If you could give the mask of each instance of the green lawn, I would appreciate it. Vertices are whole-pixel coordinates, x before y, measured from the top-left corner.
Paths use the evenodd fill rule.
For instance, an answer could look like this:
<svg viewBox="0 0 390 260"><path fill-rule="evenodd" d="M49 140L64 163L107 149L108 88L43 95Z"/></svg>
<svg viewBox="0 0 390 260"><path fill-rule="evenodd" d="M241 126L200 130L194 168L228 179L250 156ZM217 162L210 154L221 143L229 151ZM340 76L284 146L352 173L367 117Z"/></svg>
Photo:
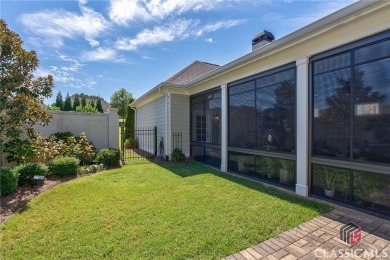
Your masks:
<svg viewBox="0 0 390 260"><path fill-rule="evenodd" d="M303 199L251 181L231 176L192 162L176 164L147 164L131 165L121 168L74 180L55 187L32 200L23 212L12 217L1 226L2 237L0 247L5 259L58 258L78 259L85 258L168 259L186 259L191 258L206 259L223 257L272 237L320 214L330 210L329 206Z"/></svg>

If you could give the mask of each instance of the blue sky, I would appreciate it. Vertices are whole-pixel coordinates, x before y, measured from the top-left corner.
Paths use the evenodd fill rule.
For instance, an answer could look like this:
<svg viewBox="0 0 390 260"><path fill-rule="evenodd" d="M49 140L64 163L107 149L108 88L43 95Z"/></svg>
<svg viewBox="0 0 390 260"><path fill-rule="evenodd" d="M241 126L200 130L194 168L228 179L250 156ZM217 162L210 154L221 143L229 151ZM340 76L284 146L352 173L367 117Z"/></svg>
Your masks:
<svg viewBox="0 0 390 260"><path fill-rule="evenodd" d="M163 0L57 1L34 1L2 0L0 4L1 16L7 23L10 29L22 36L26 50L37 50L40 66L35 74L40 76L50 74L54 76L55 85L54 96L45 102L53 103L58 90L65 94L83 93L102 96L107 102L113 93L121 88L127 89L136 98L196 60L222 65L251 52L251 39L257 33L265 29L272 32L276 40L314 21L348 5L356 1L350 0L325 1L265 0Z"/></svg>

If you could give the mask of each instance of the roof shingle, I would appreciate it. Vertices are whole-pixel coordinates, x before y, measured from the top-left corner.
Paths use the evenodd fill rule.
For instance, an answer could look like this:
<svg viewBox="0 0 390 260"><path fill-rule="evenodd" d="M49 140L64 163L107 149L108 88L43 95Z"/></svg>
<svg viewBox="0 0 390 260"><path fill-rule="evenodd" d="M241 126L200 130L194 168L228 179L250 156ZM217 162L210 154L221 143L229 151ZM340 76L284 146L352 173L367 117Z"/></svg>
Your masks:
<svg viewBox="0 0 390 260"><path fill-rule="evenodd" d="M195 61L189 65L171 77L164 82L166 82L174 84L183 85L207 73L215 69L221 67L218 65L199 61Z"/></svg>

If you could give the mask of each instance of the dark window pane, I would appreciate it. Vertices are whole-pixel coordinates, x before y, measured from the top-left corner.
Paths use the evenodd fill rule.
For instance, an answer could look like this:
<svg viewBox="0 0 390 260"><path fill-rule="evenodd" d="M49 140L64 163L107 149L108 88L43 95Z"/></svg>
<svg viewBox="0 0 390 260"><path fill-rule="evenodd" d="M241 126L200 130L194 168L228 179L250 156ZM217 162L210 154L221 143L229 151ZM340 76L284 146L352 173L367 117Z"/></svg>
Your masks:
<svg viewBox="0 0 390 260"><path fill-rule="evenodd" d="M380 212L383 214L390 215L390 175L383 175L361 172L353 172L353 200L355 204L361 207L368 208L372 210Z"/></svg>
<svg viewBox="0 0 390 260"><path fill-rule="evenodd" d="M257 148L259 149L272 151L293 152L295 149L295 86L293 81L287 81L275 86L262 88L256 90L257 125Z"/></svg>
<svg viewBox="0 0 390 260"><path fill-rule="evenodd" d="M255 91L252 91L230 96L229 101L229 138L231 146L246 148L255 148L255 119L256 115L255 102Z"/></svg>
<svg viewBox="0 0 390 260"><path fill-rule="evenodd" d="M353 151L353 159L361 161L367 161L383 163L390 163L390 72L390 60L387 59L355 67L354 81L354 128Z"/></svg>
<svg viewBox="0 0 390 260"><path fill-rule="evenodd" d="M207 143L220 144L221 142L221 119L220 121L221 113L221 99L219 98L217 99L211 100L206 103L205 113L206 119L206 137L205 142Z"/></svg>
<svg viewBox="0 0 390 260"><path fill-rule="evenodd" d="M341 159L345 159L349 158L350 144L351 101L350 70L346 69L317 76L314 77L314 84L313 89L314 93L313 130L313 154L328 157L336 157Z"/></svg>
<svg viewBox="0 0 390 260"><path fill-rule="evenodd" d="M247 91L252 90L255 88L255 81L252 81L248 82L234 86L230 87L229 90L229 95L233 95L239 93Z"/></svg>
<svg viewBox="0 0 390 260"><path fill-rule="evenodd" d="M350 170L344 169L314 164L312 174L313 178L312 179L312 193L318 195L324 196L330 198L342 201L349 201L350 197Z"/></svg>
<svg viewBox="0 0 390 260"><path fill-rule="evenodd" d="M359 63L364 62L371 60L380 58L390 56L390 40L385 41L381 42L375 44L358 49L355 52L355 63Z"/></svg>
<svg viewBox="0 0 390 260"><path fill-rule="evenodd" d="M229 170L235 171L248 174L256 174L256 162L255 157L256 156L247 154L230 152L229 155Z"/></svg>
<svg viewBox="0 0 390 260"><path fill-rule="evenodd" d="M204 102L204 95L202 95L200 96L192 97L191 99L191 103L194 104Z"/></svg>
<svg viewBox="0 0 390 260"><path fill-rule="evenodd" d="M217 149L209 148L205 148L205 162L208 164L215 166L220 166L221 164L221 150Z"/></svg>
<svg viewBox="0 0 390 260"><path fill-rule="evenodd" d="M256 87L259 88L267 86L273 85L287 81L291 81L295 79L295 71L294 69L290 69L290 70L285 71L268 76L256 80Z"/></svg>
<svg viewBox="0 0 390 260"><path fill-rule="evenodd" d="M206 101L207 100L215 99L217 98L221 98L221 92L220 90L216 90L216 91L209 93L205 94Z"/></svg>
<svg viewBox="0 0 390 260"><path fill-rule="evenodd" d="M343 53L338 55L327 58L317 61L314 62L314 74L324 73L328 71L335 70L337 69L346 67L350 65L350 52L346 52L348 53Z"/></svg>
<svg viewBox="0 0 390 260"><path fill-rule="evenodd" d="M204 147L198 146L191 146L191 154L192 158L196 161L204 162Z"/></svg>
<svg viewBox="0 0 390 260"><path fill-rule="evenodd" d="M198 142L204 142L205 138L205 135L203 135L203 130L205 129L206 125L205 126L206 123L204 113L204 103L200 103L198 104L192 105L192 119L191 117L192 123L192 136L191 141Z"/></svg>

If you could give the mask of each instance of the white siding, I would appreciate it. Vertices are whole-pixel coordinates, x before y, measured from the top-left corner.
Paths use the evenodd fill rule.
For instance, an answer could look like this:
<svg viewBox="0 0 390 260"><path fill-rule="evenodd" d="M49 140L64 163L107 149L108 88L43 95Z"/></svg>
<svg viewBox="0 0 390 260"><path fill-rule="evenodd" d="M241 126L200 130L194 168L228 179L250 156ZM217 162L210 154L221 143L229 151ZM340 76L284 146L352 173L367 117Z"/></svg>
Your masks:
<svg viewBox="0 0 390 260"><path fill-rule="evenodd" d="M172 94L171 99L171 126L172 132L182 132L182 150L188 157L190 154L190 103L189 105L190 100L189 96L184 95Z"/></svg>
<svg viewBox="0 0 390 260"><path fill-rule="evenodd" d="M157 142L159 143L162 136L164 139L164 147L166 147L166 116L165 95L159 98L138 108L136 114L136 127L141 129L145 127L146 128L157 127ZM149 143L148 147L140 147L140 148L152 153L154 152L154 145ZM139 146L142 146L141 142Z"/></svg>

